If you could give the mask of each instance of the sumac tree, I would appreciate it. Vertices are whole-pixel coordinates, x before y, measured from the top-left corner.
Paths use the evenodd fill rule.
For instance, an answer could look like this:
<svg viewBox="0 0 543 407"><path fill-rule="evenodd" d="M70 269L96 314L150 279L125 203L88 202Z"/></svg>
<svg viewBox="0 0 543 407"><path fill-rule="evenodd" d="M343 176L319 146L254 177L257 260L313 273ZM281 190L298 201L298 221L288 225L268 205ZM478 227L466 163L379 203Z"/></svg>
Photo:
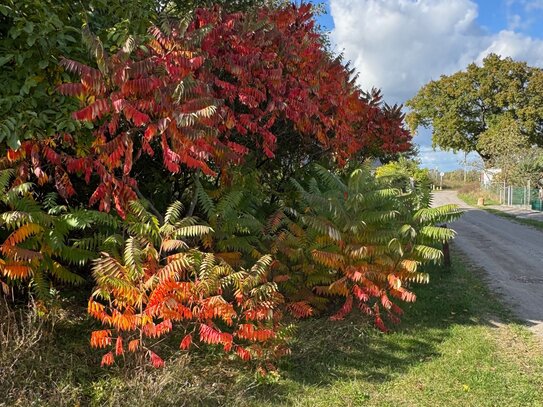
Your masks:
<svg viewBox="0 0 543 407"><path fill-rule="evenodd" d="M57 92L80 106L71 115L79 124L79 131L60 132L50 137L23 141L19 149L9 149L0 162L1 169L11 167L0 187L15 185L13 192L2 189L6 241L0 246L2 278L26 280L44 275L59 276L61 260L79 265L91 258L95 288L88 303L88 313L102 325L91 334L91 346L106 350L101 364L110 365L127 352L143 354L157 368L165 363L156 352L156 341L170 333L179 335L180 349L187 350L198 342L235 352L243 359L268 359L286 352L281 318L286 311L297 318L323 313L340 320L355 307L374 318L376 325L385 330L385 319L396 321L401 311L395 300L414 301L410 284L427 280L417 267L441 257L435 243L452 238L452 232L433 226L436 222L458 216L455 208L414 208L416 200L362 169L349 172L367 158L394 155L410 149L410 136L404 125L400 107L383 105L379 91L364 92L356 86L356 77L340 58L331 58L316 27L309 5L288 5L233 13L220 8L199 9L183 18L164 17L155 21L142 45L130 36L111 52L91 30L92 22L82 28L83 38L97 64L91 65L65 57L60 64L76 81L58 85ZM46 198L52 190L57 192L65 206Z"/></svg>
<svg viewBox="0 0 543 407"><path fill-rule="evenodd" d="M315 28L310 5L263 9L257 12L228 14L217 8L197 10L193 18L178 20L165 20L162 26L150 28L151 39L145 51L129 39L117 54L109 56L100 41L85 28L85 38L97 61L97 69L65 58L62 63L65 68L81 77L79 82L61 85L58 90L63 94L79 98L84 106L73 114L75 119L92 123L92 130L75 135L58 137L24 147L26 157L33 155L32 168L22 174L49 174L63 198L68 198L77 192L69 178L77 175L96 186L89 198L89 205L98 203L101 210L108 211L113 205L122 217L128 202L139 193L134 171L142 157L147 156L140 166L147 166L149 161L160 160L165 171L174 174L197 170L208 176L228 178L228 166L250 160L258 166L270 164L269 172L281 168L291 168L289 175L300 165L325 157L339 165L365 151L391 153L408 150L410 138L402 123L403 118L398 110L381 106L379 93L366 94L356 87L350 71L338 59L332 60L324 50ZM295 154L284 154L293 145Z"/></svg>
<svg viewBox="0 0 543 407"><path fill-rule="evenodd" d="M102 365L111 365L116 357L128 352L143 352L156 368L165 364L147 343L176 329L182 331L181 350L188 350L194 342L220 346L227 352L234 351L242 360L276 357L287 352L286 346L277 336L280 329L281 314L277 307L284 301L275 284L267 279L272 261L271 256L262 256L249 268L235 271L228 263L211 253L205 253L189 246L194 239L213 232L209 227L199 224L191 217L181 218L182 206L178 201L168 208L162 224L136 201L131 201L126 223L129 236L121 250L105 253L93 263L93 273L97 286L88 304L88 313L103 323L106 328L92 332L91 343L93 347L111 349L102 357Z"/></svg>

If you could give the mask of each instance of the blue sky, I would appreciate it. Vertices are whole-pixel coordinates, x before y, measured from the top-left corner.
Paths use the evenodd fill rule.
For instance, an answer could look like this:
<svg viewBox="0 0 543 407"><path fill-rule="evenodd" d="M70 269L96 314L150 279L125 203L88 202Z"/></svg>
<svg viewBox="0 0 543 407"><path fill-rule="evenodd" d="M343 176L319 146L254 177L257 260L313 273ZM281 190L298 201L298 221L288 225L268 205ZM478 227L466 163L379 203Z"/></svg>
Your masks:
<svg viewBox="0 0 543 407"><path fill-rule="evenodd" d="M450 74L464 68L471 62L480 63L487 54L492 52L526 61L531 65L543 67L543 0L325 0L311 0L317 4L325 4L326 14L318 17L318 22L330 32L330 38L337 52L343 52L346 58L352 62L360 74L360 85L364 88L378 87L382 89L388 103L403 103L415 94L421 86L443 74ZM434 151L431 146L431 132L422 130L415 138L423 165L445 171L460 167L464 154L454 154L450 152ZM477 159L476 154L472 154L469 159Z"/></svg>

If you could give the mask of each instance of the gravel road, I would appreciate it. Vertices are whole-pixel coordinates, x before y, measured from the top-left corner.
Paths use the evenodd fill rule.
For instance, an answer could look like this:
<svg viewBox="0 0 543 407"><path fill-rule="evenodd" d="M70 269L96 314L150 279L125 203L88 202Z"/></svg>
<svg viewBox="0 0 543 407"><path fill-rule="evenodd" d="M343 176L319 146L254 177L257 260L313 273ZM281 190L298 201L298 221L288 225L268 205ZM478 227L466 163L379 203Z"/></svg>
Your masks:
<svg viewBox="0 0 543 407"><path fill-rule="evenodd" d="M451 224L451 228L458 232L453 245L465 253L474 265L486 271L491 288L501 294L520 318L526 321L531 330L543 339L543 232L527 226L519 224L467 205L457 197L455 191L439 191L434 194L434 206L452 203L460 205L465 211L461 219Z"/></svg>

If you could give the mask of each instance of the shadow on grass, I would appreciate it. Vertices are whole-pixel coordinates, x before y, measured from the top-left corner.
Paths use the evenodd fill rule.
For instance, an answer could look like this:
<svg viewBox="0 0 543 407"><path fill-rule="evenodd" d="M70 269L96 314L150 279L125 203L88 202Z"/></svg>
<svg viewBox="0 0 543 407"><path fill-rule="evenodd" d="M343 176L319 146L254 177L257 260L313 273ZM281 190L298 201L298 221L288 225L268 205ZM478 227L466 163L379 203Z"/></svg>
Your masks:
<svg viewBox="0 0 543 407"><path fill-rule="evenodd" d="M427 270L430 274L430 284L413 287L419 299L413 304L402 304L405 314L399 326L391 326L391 332L385 335L372 327L370 322L359 315L353 315L344 321L332 322L324 318L305 321L300 324L291 357L285 360L280 366L285 381L271 386L260 387L255 395L257 399L280 403L293 400L289 381L309 386L326 387L338 381L360 380L377 384L392 380L416 365L440 356L440 345L451 337L456 326L481 325L496 327L491 321L497 319L503 322L513 321L511 315L489 291L480 273L461 263L458 257L453 257L453 267L449 270L439 267L433 267Z"/></svg>
<svg viewBox="0 0 543 407"><path fill-rule="evenodd" d="M174 356L173 345L164 343L164 357L172 347L172 358L168 360L166 369L159 370L134 370L122 365L107 369L99 368L101 352L89 348L88 333L96 325L85 315L78 319L66 318L69 322L57 327L54 336L37 348L32 348L27 357L20 361L8 383L0 381L11 395L6 400L34 401L39 399L47 405L138 405L145 404L157 406L178 405L182 406L217 405L296 404L297 398L310 388L332 388L336 382L348 383L354 380L377 385L393 380L419 364L440 357L441 345L455 335L455 328L463 326L490 325L493 318L507 323L511 318L509 314L488 290L482 277L453 257L453 268L448 271L439 267L429 268L430 284L412 287L419 297L414 304L402 304L405 314L400 325L391 327L392 333L384 334L373 328L369 320L355 313L344 321L332 322L324 318L307 320L299 323L291 356L282 360L279 365L281 378L271 384L262 384L251 371L250 367L236 360L226 361L223 356L209 352L182 357Z"/></svg>

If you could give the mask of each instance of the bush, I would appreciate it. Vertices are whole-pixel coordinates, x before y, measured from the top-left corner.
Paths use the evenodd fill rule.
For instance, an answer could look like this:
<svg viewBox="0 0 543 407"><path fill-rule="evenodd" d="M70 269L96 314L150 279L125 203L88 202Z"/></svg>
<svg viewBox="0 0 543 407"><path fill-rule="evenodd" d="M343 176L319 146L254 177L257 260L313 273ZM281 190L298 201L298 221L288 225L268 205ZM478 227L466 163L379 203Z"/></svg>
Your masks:
<svg viewBox="0 0 543 407"><path fill-rule="evenodd" d="M60 93L76 98L82 106L72 116L82 123L80 131L39 140L25 140L20 149L8 149L1 162L0 199L3 208L0 229L6 240L0 247L0 276L4 289L17 291L23 301L36 292L41 306L50 307L55 293L66 291L69 284L81 284L74 292L89 299L87 311L101 325L91 333L91 346L105 350L101 364L146 359L157 368L165 365L156 345L170 334L184 352L200 345L238 355L243 360L258 359L261 369L271 370L274 358L287 353L287 313L299 319L320 313L341 320L355 307L372 317L379 329L386 330L386 321L396 322L402 310L395 302L416 300L410 285L429 279L418 266L442 259L438 245L454 236L452 231L434 225L459 215L453 206L429 209L428 173L405 161L389 166L387 175L377 179L357 163L371 156L391 157L410 148L410 135L404 128L401 107L383 105L378 90L366 94L356 87L350 71L339 58L331 59L314 27L310 5L288 6L231 14L215 9L200 9L186 19L166 18L153 28L144 47L131 38L112 56L85 24L82 35L96 61L96 68L65 58L61 66L77 76L76 82L59 85ZM415 171L416 185L406 184L410 171Z"/></svg>

